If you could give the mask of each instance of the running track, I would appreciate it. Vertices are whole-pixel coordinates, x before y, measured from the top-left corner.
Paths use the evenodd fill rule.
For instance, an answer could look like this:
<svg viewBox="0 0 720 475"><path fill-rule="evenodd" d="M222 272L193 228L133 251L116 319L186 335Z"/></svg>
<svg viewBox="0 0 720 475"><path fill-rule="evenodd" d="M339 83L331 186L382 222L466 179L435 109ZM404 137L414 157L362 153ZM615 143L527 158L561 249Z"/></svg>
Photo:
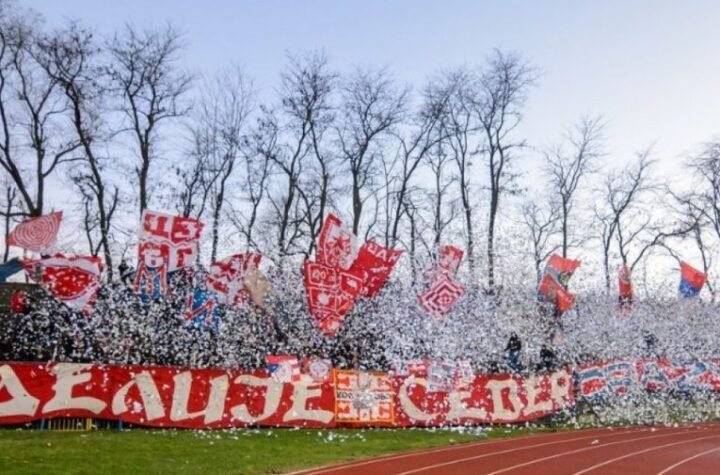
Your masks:
<svg viewBox="0 0 720 475"><path fill-rule="evenodd" d="M295 472L291 475L362 475L374 474L412 475L498 475L541 475L586 474L679 475L683 474L702 475L720 474L720 423L675 427L642 427L608 428L546 434L536 434L523 437L466 444L420 452L389 456L345 464Z"/></svg>

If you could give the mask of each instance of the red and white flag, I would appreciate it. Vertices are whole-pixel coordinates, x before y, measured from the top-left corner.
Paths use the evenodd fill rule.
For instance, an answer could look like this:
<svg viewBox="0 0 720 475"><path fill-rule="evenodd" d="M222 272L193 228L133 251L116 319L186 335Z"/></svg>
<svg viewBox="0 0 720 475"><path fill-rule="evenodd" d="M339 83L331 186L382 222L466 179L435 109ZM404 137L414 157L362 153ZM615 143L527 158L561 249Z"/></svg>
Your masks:
<svg viewBox="0 0 720 475"><path fill-rule="evenodd" d="M464 286L458 283L454 279L463 256L463 250L457 247L450 245L444 245L439 248L437 263L433 267L424 273L429 282L429 288L418 296L419 302L422 308L428 313L437 319L441 319L454 305L461 297L464 293Z"/></svg>
<svg viewBox="0 0 720 475"><path fill-rule="evenodd" d="M202 222L196 219L169 215L149 210L145 210L142 215L140 233L140 248L149 243L159 247L161 255L167 259L167 271L172 272L187 267L194 267L197 257L199 239L204 226ZM138 257L143 257L141 252Z"/></svg>
<svg viewBox="0 0 720 475"><path fill-rule="evenodd" d="M553 274L547 273L543 278L538 289L538 293L544 301L550 302L554 302L557 308L560 312L564 312L572 308L575 302L575 296L556 280Z"/></svg>
<svg viewBox="0 0 720 475"><path fill-rule="evenodd" d="M463 257L464 251L456 246L448 245L440 246L437 267L446 275L451 278L454 278L457 272Z"/></svg>
<svg viewBox="0 0 720 475"><path fill-rule="evenodd" d="M16 226L9 235L7 240L7 244L25 249L31 251L41 253L45 253L53 248L56 242L59 229L64 212L60 211L26 220Z"/></svg>
<svg viewBox="0 0 720 475"><path fill-rule="evenodd" d="M395 265L402 255L403 251L386 248L372 241L367 241L362 245L354 262L349 270L356 275L363 275L364 281L362 295L369 298L373 297L380 291L387 281Z"/></svg>
<svg viewBox="0 0 720 475"><path fill-rule="evenodd" d="M340 329L345 316L361 293L363 286L363 280L361 276L356 275L349 271L344 271L314 262L306 260L304 264L304 281L310 314L314 322L320 331L327 336L334 337Z"/></svg>
<svg viewBox="0 0 720 475"><path fill-rule="evenodd" d="M344 227L342 221L335 214L329 213L325 219L318 240L318 246L316 260L319 263L334 268L339 268L343 270L349 269L353 263L357 254L356 251L356 237L352 232Z"/></svg>
<svg viewBox="0 0 720 475"><path fill-rule="evenodd" d="M300 367L296 357L287 355L267 355L266 360L267 368L273 380L280 383L290 383L300 381L301 377Z"/></svg>
<svg viewBox="0 0 720 475"><path fill-rule="evenodd" d="M425 311L437 319L441 319L455 304L460 299L464 293L464 286L454 281L447 277L443 276L436 280L428 290L419 295L419 303Z"/></svg>
<svg viewBox="0 0 720 475"><path fill-rule="evenodd" d="M53 257L25 262L24 265L27 272L34 278L39 272L40 282L45 289L58 300L76 311L81 311L88 316L91 312L101 283L102 263L98 257L83 256L73 257L66 257L60 253Z"/></svg>
<svg viewBox="0 0 720 475"><path fill-rule="evenodd" d="M262 254L248 252L246 253L233 255L214 263L210 268L210 272L207 277L206 282L209 288L218 294L219 300L222 303L237 306L244 304L249 300L250 296L243 283L244 279L249 273L258 268L262 259Z"/></svg>

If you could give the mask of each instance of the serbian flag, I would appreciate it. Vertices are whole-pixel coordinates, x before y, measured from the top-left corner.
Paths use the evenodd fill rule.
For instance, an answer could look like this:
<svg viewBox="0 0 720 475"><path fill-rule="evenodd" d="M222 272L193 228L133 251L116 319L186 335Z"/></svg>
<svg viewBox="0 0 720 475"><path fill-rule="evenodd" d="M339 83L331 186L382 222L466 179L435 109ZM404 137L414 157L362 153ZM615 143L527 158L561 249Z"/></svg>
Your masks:
<svg viewBox="0 0 720 475"><path fill-rule="evenodd" d="M220 302L235 306L239 306L249 301L250 295L244 286L244 281L245 277L258 268L262 259L262 254L247 252L249 253L236 254L214 263L210 268L210 272L206 279L206 283L209 288L216 293Z"/></svg>
<svg viewBox="0 0 720 475"><path fill-rule="evenodd" d="M316 261L321 264L334 268L339 268L343 270L348 270L354 261L356 256L356 237L350 230L345 228L341 220L335 215L330 212L325 219L318 240L318 245L316 257Z"/></svg>
<svg viewBox="0 0 720 475"><path fill-rule="evenodd" d="M304 283L310 314L317 328L326 336L333 337L337 334L345 317L362 291L363 285L363 277L350 272L337 269L307 260L304 264Z"/></svg>
<svg viewBox="0 0 720 475"><path fill-rule="evenodd" d="M300 367L296 357L287 355L268 355L266 358L267 369L274 381L281 383L290 383L300 381L301 377Z"/></svg>
<svg viewBox="0 0 720 475"><path fill-rule="evenodd" d="M167 272L173 272L180 269L194 266L198 253L198 244L204 224L196 219L170 215L148 210L144 210L141 220L141 227L139 236L141 252L143 245L152 244L159 247L167 262Z"/></svg>
<svg viewBox="0 0 720 475"><path fill-rule="evenodd" d="M706 280L706 274L696 269L685 262L680 262L681 278L679 289L680 295L684 298L696 297L700 292Z"/></svg>
<svg viewBox="0 0 720 475"><path fill-rule="evenodd" d="M554 253L548 260L545 270L545 274L550 274L554 276L556 281L560 283L563 287L567 288L569 281L576 269L580 266L581 262L578 260L564 258Z"/></svg>
<svg viewBox="0 0 720 475"><path fill-rule="evenodd" d="M575 296L556 280L553 274L547 273L542 280L538 289L538 296L541 301L553 302L560 311L564 312L570 309L574 304L575 300Z"/></svg>
<svg viewBox="0 0 720 475"><path fill-rule="evenodd" d="M188 298L187 305L184 316L186 326L201 327L210 327L217 328L219 321L218 307L216 297L213 292L199 288L195 288Z"/></svg>
<svg viewBox="0 0 720 475"><path fill-rule="evenodd" d="M395 265L404 251L385 248L373 241L367 241L362 245L354 262L349 270L352 274L359 275L363 275L363 283L362 295L369 298L374 297L380 291L387 281Z"/></svg>
<svg viewBox="0 0 720 475"><path fill-rule="evenodd" d="M102 261L97 257L86 256L68 257L57 253L55 256L38 260L24 262L26 271L33 278L39 275L39 281L44 288L59 301L76 311L80 311L86 315L91 314L101 282L102 270Z"/></svg>
<svg viewBox="0 0 720 475"><path fill-rule="evenodd" d="M59 229L63 215L62 211L49 214L26 220L15 227L10 233L7 240L7 244L25 249L33 252L44 253L52 249L55 245Z"/></svg>

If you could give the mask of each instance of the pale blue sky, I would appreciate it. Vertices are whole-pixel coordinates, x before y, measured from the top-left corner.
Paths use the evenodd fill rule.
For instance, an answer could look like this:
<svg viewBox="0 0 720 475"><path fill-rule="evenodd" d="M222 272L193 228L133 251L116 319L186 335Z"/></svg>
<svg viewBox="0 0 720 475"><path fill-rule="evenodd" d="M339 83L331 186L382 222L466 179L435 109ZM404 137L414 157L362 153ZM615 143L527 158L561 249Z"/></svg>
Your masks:
<svg viewBox="0 0 720 475"><path fill-rule="evenodd" d="M478 63L495 47L519 51L544 72L538 88L531 95L521 133L538 148L558 140L563 128L584 114L602 114L608 122L608 160L622 161L638 148L655 142L657 155L668 168L699 143L720 133L717 113L720 109L720 31L717 26L720 10L719 1L409 1L274 1L26 0L21 3L41 11L53 25L67 18L77 18L105 33L129 21L140 26L170 22L187 32L187 67L210 72L232 61L243 65L261 88L271 90L285 61L285 53L324 48L336 69L344 71L355 65L387 65L399 80L419 86L428 75L441 68Z"/></svg>

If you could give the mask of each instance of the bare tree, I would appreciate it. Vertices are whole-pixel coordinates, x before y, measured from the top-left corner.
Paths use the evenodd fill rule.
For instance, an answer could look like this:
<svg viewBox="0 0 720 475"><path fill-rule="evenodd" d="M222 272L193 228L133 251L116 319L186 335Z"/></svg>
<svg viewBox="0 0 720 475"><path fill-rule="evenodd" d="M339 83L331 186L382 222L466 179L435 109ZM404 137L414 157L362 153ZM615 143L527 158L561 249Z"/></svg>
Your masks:
<svg viewBox="0 0 720 475"><path fill-rule="evenodd" d="M445 136L439 127L448 99L448 90L426 87L423 104L408 136L398 136L400 147L398 160L400 170L395 182L397 189L393 191L395 195L393 199L394 211L390 216L390 234L386 245L395 246L399 239L400 224L407 205L406 200L411 189L411 181L415 173L425 157L435 145L442 141Z"/></svg>
<svg viewBox="0 0 720 475"><path fill-rule="evenodd" d="M720 240L720 142L710 142L704 146L703 151L697 156L690 160L689 164L699 181L695 191L680 199L692 211L692 214L699 217L711 228L716 239Z"/></svg>
<svg viewBox="0 0 720 475"><path fill-rule="evenodd" d="M540 205L535 201L529 201L522 205L521 211L523 222L529 232L531 241L533 256L533 260L536 277L536 283L539 284L542 278L542 273L541 269L542 263L561 247L560 242L555 242L554 238L559 230L560 216L560 207L554 203L550 203L544 207Z"/></svg>
<svg viewBox="0 0 720 475"><path fill-rule="evenodd" d="M618 174L609 174L605 179L602 190L602 204L595 209L596 220L599 225L606 287L609 292L611 286L610 261L613 246L615 245L622 263L632 271L654 246L664 246L669 238L686 236L693 226L681 225L670 228L665 221L665 216L657 212L658 206L661 202L656 193L659 187L650 179L650 172L654 161L650 159L650 150L645 150L637 154L637 159Z"/></svg>
<svg viewBox="0 0 720 475"><path fill-rule="evenodd" d="M323 143L324 137L333 120L332 105L330 101L336 75L328 71L327 60L324 54L317 53L300 58L289 57L289 66L283 74L281 94L283 116L287 122L281 124L276 114L266 110L256 136L260 137L258 151L266 160L270 160L279 173L285 178L285 191L278 196L271 196L271 203L277 215L278 237L278 251L281 256L290 254L298 238L306 237L306 249L299 251L306 255L311 252L328 204L332 169L331 158ZM308 157L315 158L314 163L308 162ZM304 225L305 232L299 229Z"/></svg>
<svg viewBox="0 0 720 475"><path fill-rule="evenodd" d="M432 223L431 227L433 232L432 246L433 252L438 249L441 244L443 237L443 233L448 226L453 222L457 215L457 200L452 198L450 191L454 186L456 181L456 177L450 174L447 169L451 162L452 157L445 152L445 147L443 147L443 142L439 142L426 156L426 161L431 172L433 186L427 197L430 205L432 219Z"/></svg>
<svg viewBox="0 0 720 475"><path fill-rule="evenodd" d="M503 195L515 193L517 174L512 171L512 164L515 158L514 152L524 146L524 141L514 141L512 135L522 118L522 109L529 90L535 82L536 76L534 69L517 54L506 54L496 51L480 74L478 82L478 94L474 101L473 106L483 134L483 145L482 152L487 161L490 194L487 237L487 266L488 292L495 292L495 236L498 213Z"/></svg>
<svg viewBox="0 0 720 475"><path fill-rule="evenodd" d="M16 211L17 191L12 184L6 183L4 187L5 189L3 208L0 210L0 214L3 218L4 224L4 239L5 247L3 255L3 262L7 262L9 257L9 251L8 238L11 230L10 228L13 217L21 216L23 214Z"/></svg>
<svg viewBox="0 0 720 475"><path fill-rule="evenodd" d="M8 174L18 191L26 216L38 216L44 213L46 182L60 164L77 159L71 154L81 145L76 138L66 139L63 129L66 124L64 120L67 104L61 94L57 80L49 76L38 62L38 35L42 28L31 12L12 12L4 7L0 12L0 165Z"/></svg>
<svg viewBox="0 0 720 475"><path fill-rule="evenodd" d="M552 150L545 153L546 165L551 187L558 197L562 256L567 257L568 248L572 244L577 245L583 242L571 242L570 216L575 206L576 193L581 182L587 174L594 170L595 163L602 153L602 132L603 126L600 117L583 119L566 133L566 141L569 146L559 145Z"/></svg>
<svg viewBox="0 0 720 475"><path fill-rule="evenodd" d="M476 268L474 219L473 212L475 208L472 197L471 170L475 158L479 152L476 142L476 135L480 130L480 126L473 108L473 102L477 100L476 96L478 91L476 79L471 73L463 68L444 74L444 83L450 92L443 119L443 126L447 132L447 138L446 143L457 168L457 183L463 212L466 242L466 256L470 273L474 277Z"/></svg>
<svg viewBox="0 0 720 475"><path fill-rule="evenodd" d="M182 38L179 32L170 26L160 30L148 30L140 31L130 25L126 25L124 29L113 38L107 46L112 59L107 70L118 103L117 107L127 122L127 130L131 135L137 147L138 163L133 167L138 183L139 208L141 213L148 207L151 191L150 180L151 164L159 158L159 127L166 122L185 115L188 110L184 100L192 83L192 76L180 69L177 64L182 47Z"/></svg>
<svg viewBox="0 0 720 475"><path fill-rule="evenodd" d="M98 49L90 32L72 24L66 30L60 31L43 39L40 43L41 57L40 61L49 77L56 82L66 97L72 130L80 145L80 150L84 158L83 166L72 168L71 178L81 191L85 216L85 227L91 253L96 256L102 249L108 279L112 281L113 271L113 262L110 238L112 219L118 205L119 191L116 186L108 186L105 171L109 158L100 156L97 149L102 143L107 142L110 134L103 130L105 124L101 118L103 110L102 97L105 91L101 83L102 77L101 67L98 62ZM99 235L95 246L92 235L96 231Z"/></svg>
<svg viewBox="0 0 720 475"><path fill-rule="evenodd" d="M385 69L380 70L356 70L343 85L341 112L342 122L337 132L342 159L349 165L352 180L351 187L353 218L352 225L353 233L358 234L364 205L368 195L368 190L372 188L378 169L376 161L383 158L382 137L402 120L405 111L408 93L407 89L398 89Z"/></svg>
<svg viewBox="0 0 720 475"><path fill-rule="evenodd" d="M205 187L205 195L210 194L210 207L212 221L211 262L216 261L221 216L226 197L228 182L235 168L235 163L241 152L241 147L246 140L244 136L247 119L252 107L252 85L241 68L236 67L224 71L204 86L194 132L195 141L201 143L200 150L204 151L202 162L204 168L201 180Z"/></svg>
<svg viewBox="0 0 720 475"><path fill-rule="evenodd" d="M255 236L255 230L260 218L261 205L267 192L271 168L271 162L254 152L258 148L246 140L241 155L241 163L243 179L237 189L241 206L232 206L228 209L227 214L231 222L237 230L245 239L247 246L257 251L263 251L268 244L258 242Z"/></svg>

